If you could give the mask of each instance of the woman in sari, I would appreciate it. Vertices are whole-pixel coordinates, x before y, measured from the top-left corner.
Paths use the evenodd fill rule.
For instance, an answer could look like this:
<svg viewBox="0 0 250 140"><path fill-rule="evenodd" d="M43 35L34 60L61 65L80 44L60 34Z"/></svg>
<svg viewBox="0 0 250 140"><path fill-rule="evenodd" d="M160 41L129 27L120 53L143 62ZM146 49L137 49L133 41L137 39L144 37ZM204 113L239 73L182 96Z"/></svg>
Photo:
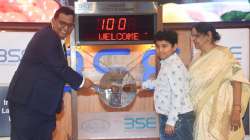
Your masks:
<svg viewBox="0 0 250 140"><path fill-rule="evenodd" d="M190 92L196 115L196 120L194 126L194 140L244 140L244 131L242 122L242 118L245 112L250 94L249 82L243 76L242 68L233 56L233 54L226 48L215 43L220 37L215 28L210 23L198 23L192 28L191 35L195 48L200 50L200 54L198 58L194 60L189 69L191 76L191 90Z"/></svg>

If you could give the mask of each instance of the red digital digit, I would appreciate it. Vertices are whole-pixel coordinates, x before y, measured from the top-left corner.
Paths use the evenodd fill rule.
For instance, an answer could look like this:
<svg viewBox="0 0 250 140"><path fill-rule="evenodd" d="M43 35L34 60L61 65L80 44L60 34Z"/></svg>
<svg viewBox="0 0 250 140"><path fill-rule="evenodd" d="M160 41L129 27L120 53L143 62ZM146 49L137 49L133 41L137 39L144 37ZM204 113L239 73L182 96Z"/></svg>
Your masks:
<svg viewBox="0 0 250 140"><path fill-rule="evenodd" d="M114 18L108 18L106 24L106 30L110 30L109 31L114 29L114 21L115 23Z"/></svg>
<svg viewBox="0 0 250 140"><path fill-rule="evenodd" d="M101 25L101 29L104 30L105 28L105 18L103 18L102 21Z"/></svg>
<svg viewBox="0 0 250 140"><path fill-rule="evenodd" d="M122 31L126 29L126 18L119 18L118 25L118 30L121 30Z"/></svg>
<svg viewBox="0 0 250 140"><path fill-rule="evenodd" d="M103 30L103 19L101 18L97 18L97 23L96 30Z"/></svg>

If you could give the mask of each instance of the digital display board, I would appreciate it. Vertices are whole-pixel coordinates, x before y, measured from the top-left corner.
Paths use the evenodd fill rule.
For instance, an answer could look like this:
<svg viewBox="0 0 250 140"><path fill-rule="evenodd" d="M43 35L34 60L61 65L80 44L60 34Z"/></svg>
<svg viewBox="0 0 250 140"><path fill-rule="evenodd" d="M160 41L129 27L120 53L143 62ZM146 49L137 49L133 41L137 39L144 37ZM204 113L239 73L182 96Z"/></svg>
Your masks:
<svg viewBox="0 0 250 140"><path fill-rule="evenodd" d="M77 19L76 24L77 22L76 29L76 40L77 44L115 44L119 42L119 44L129 44L136 43L134 44L143 43L153 43L153 37L156 30L156 14L149 14L147 15L78 15L76 19Z"/></svg>

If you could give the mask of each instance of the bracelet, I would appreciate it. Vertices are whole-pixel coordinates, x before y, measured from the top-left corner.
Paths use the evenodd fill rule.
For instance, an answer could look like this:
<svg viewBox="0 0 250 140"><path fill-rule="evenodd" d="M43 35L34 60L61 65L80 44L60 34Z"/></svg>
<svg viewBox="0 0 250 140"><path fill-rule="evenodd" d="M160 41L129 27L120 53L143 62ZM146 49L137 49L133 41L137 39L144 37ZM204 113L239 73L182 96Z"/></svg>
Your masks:
<svg viewBox="0 0 250 140"><path fill-rule="evenodd" d="M234 110L233 108L232 112L237 112L241 113L241 110Z"/></svg>
<svg viewBox="0 0 250 140"><path fill-rule="evenodd" d="M233 109L232 112L240 112L241 114L241 110L237 110Z"/></svg>
<svg viewBox="0 0 250 140"><path fill-rule="evenodd" d="M233 110L237 110L241 111L241 106L233 106Z"/></svg>

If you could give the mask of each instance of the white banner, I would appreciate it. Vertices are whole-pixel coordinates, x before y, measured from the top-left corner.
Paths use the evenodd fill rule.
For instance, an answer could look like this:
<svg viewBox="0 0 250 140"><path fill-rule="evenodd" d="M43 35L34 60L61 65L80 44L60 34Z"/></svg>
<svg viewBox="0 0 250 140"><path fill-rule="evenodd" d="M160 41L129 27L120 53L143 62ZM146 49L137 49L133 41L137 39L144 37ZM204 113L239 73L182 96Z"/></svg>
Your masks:
<svg viewBox="0 0 250 140"><path fill-rule="evenodd" d="M241 64L246 78L249 78L249 29L247 28L239 28L235 29L219 29L217 30L221 36L221 40L217 43L223 46L228 47L235 57Z"/></svg>
<svg viewBox="0 0 250 140"><path fill-rule="evenodd" d="M33 36L34 32L0 32L0 39L1 37L0 44L0 78L0 84L4 84L9 83L19 63L21 59L25 49L28 43L32 36Z"/></svg>

